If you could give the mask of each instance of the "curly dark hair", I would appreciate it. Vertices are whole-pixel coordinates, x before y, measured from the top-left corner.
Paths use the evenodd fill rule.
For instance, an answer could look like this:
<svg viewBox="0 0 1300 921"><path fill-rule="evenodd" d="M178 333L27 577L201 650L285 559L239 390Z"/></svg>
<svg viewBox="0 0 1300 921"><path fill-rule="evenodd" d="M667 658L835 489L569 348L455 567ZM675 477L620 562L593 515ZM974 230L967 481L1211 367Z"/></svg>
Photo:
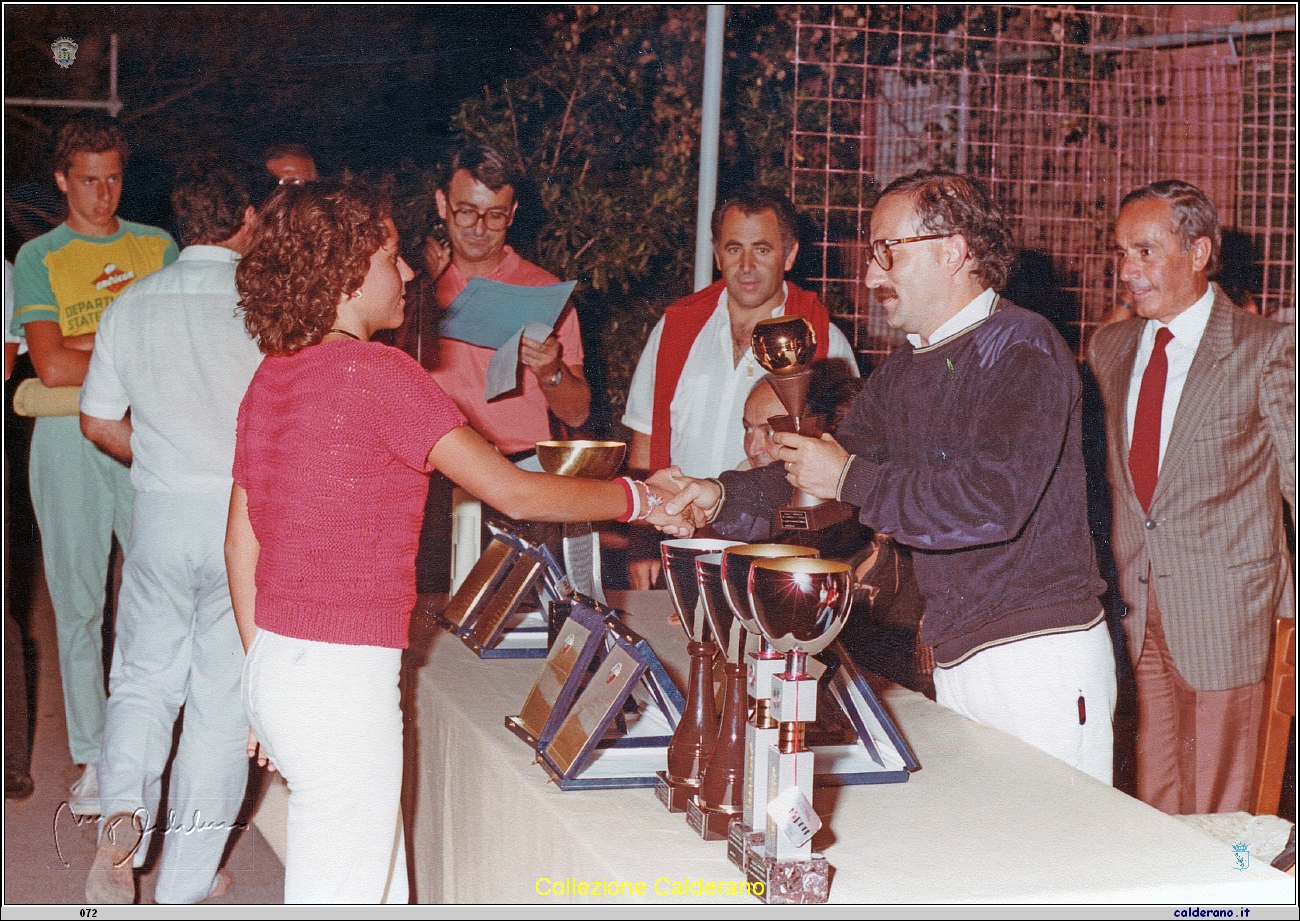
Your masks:
<svg viewBox="0 0 1300 921"><path fill-rule="evenodd" d="M349 181L325 180L296 186L283 186L269 198L261 212L248 250L241 259L235 275L247 328L265 355L290 355L321 341L337 318L337 307L344 294L360 288L369 270L371 256L386 243L389 233L383 222L392 213L388 202L378 191Z"/></svg>
<svg viewBox="0 0 1300 921"><path fill-rule="evenodd" d="M918 215L920 230L925 233L957 233L964 238L975 265L975 274L985 286L998 290L1005 286L1016 254L1007 221L981 183L967 176L937 171L919 171L892 181L881 194L881 199L893 194L908 195Z"/></svg>
<svg viewBox="0 0 1300 921"><path fill-rule="evenodd" d="M119 154L122 167L126 166L131 151L124 132L115 120L99 112L81 112L72 116L58 131L53 154L54 172L66 174L75 155L80 153L97 154L115 151Z"/></svg>

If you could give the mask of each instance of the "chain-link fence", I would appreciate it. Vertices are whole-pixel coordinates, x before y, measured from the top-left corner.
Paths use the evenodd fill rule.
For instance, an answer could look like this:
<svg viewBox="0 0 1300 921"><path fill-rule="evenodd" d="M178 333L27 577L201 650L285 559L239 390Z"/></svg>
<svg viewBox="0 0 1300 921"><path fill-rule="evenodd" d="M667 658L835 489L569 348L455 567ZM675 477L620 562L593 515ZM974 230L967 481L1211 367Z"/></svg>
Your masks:
<svg viewBox="0 0 1300 921"><path fill-rule="evenodd" d="M1202 188L1216 204L1226 232L1223 284L1268 317L1295 320L1295 21L1294 6L1136 7L954 6L801 6L796 24L792 185L799 210L818 225L818 274L811 278L836 316L854 321L857 348L868 355L886 353L898 340L865 287L858 284L871 209L881 188L899 176L925 167L967 172L986 181L1011 222L1024 256L1011 286L1045 300L1038 305L1076 335L1081 355L1090 331L1104 321L1120 301L1110 229L1123 194L1157 178L1181 178ZM1188 10L1218 21L1188 21Z"/></svg>

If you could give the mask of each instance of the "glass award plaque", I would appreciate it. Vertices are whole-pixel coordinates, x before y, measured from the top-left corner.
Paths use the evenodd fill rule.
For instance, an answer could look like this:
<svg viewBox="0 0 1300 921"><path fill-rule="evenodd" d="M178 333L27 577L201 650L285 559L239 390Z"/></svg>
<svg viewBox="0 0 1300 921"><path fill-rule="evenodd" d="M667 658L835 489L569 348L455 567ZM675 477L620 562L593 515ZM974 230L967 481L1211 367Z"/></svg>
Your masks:
<svg viewBox="0 0 1300 921"><path fill-rule="evenodd" d="M837 640L821 653L830 673L828 691L853 728L856 741L841 745L819 745L810 740L814 758L815 783L820 786L893 783L906 782L911 772L919 770L921 766L914 753L870 686L864 674Z"/></svg>
<svg viewBox="0 0 1300 921"><path fill-rule="evenodd" d="M526 699L519 715L505 718L505 726L535 749L549 742L579 691L595 656L605 638L607 609L584 597L579 596L571 602L570 613L561 626L541 672Z"/></svg>

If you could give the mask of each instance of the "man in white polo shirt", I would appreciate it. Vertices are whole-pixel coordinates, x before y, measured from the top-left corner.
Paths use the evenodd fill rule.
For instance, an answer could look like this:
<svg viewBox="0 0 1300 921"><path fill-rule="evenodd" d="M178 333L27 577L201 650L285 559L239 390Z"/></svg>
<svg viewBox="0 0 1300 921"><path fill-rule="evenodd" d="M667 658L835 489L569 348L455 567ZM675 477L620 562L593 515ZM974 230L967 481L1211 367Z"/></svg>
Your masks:
<svg viewBox="0 0 1300 921"><path fill-rule="evenodd" d="M125 560L100 768L102 819L99 847L85 888L89 903L131 903L136 895L133 868L143 861L151 831L166 834L155 893L159 903L195 903L227 891L231 877L217 868L243 799L248 769L248 726L239 693L244 653L233 616L223 554L238 406L262 356L238 313L234 268L252 236L255 213L243 184L221 165L197 162L179 175L171 198L185 246L176 263L136 284L104 313L80 401L82 430L101 450L130 464L133 487L132 528ZM159 814L160 785L180 707L185 706L184 729L171 772L167 813Z"/></svg>
<svg viewBox="0 0 1300 921"><path fill-rule="evenodd" d="M842 360L853 377L858 375L851 345L833 324L818 297L784 281L798 254L796 213L787 196L773 190L750 185L719 201L712 218L714 256L723 279L669 306L648 339L632 381L623 423L634 431L628 464L635 469L659 470L671 464L693 477L710 477L737 466L743 459L743 404L757 381L766 373L754 358L749 342L758 320L785 315L805 316L819 336L817 357Z"/></svg>

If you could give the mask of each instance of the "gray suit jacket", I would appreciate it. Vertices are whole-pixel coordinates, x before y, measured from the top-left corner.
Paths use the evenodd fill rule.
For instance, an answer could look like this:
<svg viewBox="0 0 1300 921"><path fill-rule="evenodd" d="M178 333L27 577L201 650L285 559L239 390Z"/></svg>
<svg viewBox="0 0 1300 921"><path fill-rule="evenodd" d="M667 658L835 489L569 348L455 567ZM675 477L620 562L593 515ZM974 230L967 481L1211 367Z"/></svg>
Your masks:
<svg viewBox="0 0 1300 921"><path fill-rule="evenodd" d="M1136 663L1142 649L1148 596L1147 573L1152 573L1170 653L1181 675L1197 690L1225 690L1263 680L1274 615L1294 616L1294 593L1283 525L1283 498L1295 513L1296 461L1296 385L1295 328L1238 311L1218 287L1208 324L1187 376L1149 512L1143 511L1135 495L1128 465L1127 399L1136 353L1145 320L1136 318L1097 330L1089 346L1089 360L1102 394L1106 413L1107 467L1113 498L1113 540L1122 596L1127 606L1126 630L1131 658Z"/></svg>

